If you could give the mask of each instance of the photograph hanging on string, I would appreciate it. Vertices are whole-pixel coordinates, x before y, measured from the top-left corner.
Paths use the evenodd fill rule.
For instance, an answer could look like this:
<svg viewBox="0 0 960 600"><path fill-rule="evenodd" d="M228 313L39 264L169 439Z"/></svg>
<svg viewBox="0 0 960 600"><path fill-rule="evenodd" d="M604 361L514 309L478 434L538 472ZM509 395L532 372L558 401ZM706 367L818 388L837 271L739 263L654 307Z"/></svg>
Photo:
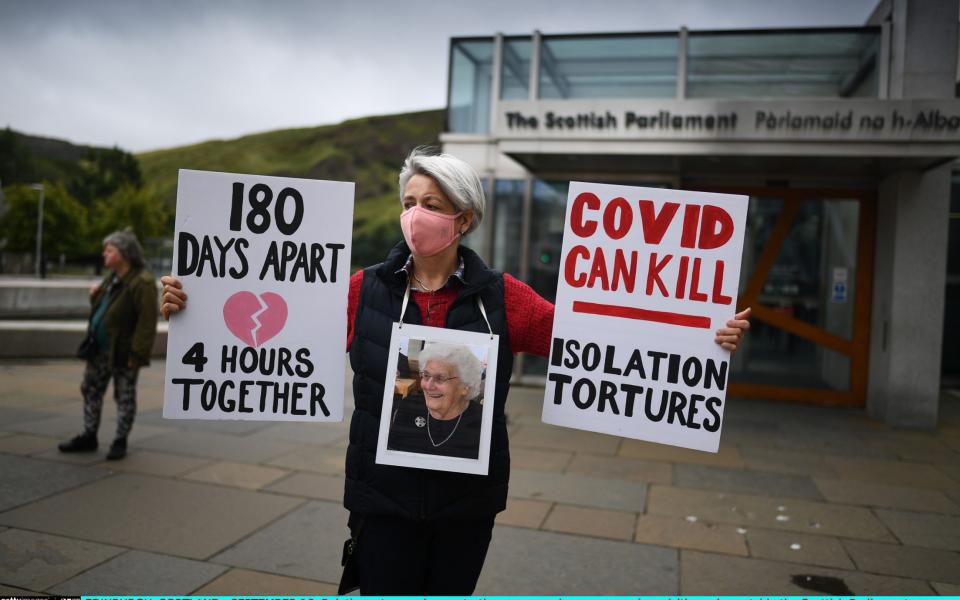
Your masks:
<svg viewBox="0 0 960 600"><path fill-rule="evenodd" d="M394 324L382 409L377 458L377 463L428 469L480 474L487 474L489 458L498 336L487 333L476 333L404 324Z"/></svg>

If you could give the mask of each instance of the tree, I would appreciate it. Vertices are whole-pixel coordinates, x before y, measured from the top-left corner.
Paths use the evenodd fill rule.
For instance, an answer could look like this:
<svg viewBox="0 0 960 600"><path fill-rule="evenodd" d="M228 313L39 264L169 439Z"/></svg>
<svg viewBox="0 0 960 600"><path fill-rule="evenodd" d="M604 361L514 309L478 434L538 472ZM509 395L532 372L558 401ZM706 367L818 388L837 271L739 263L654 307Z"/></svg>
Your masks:
<svg viewBox="0 0 960 600"><path fill-rule="evenodd" d="M86 226L86 210L76 199L71 196L62 183L44 182L43 242L42 247L43 254L47 256L56 256L63 254L70 256L78 256L84 253ZM28 185L13 185L4 189L8 211L0 218L0 234L6 241L6 250L17 252L35 252L39 192Z"/></svg>
<svg viewBox="0 0 960 600"><path fill-rule="evenodd" d="M90 226L92 242L96 245L95 251L99 251L99 245L102 238L114 231L130 227L140 240L167 235L167 222L169 217L165 204L154 198L144 189L128 184L119 188L107 198L96 201L90 212Z"/></svg>
<svg viewBox="0 0 960 600"><path fill-rule="evenodd" d="M91 207L96 201L107 198L123 187L128 185L138 189L142 186L143 182L138 161L133 155L115 147L111 149L91 149L86 159L80 163L81 174L71 181L69 187L71 193L86 207Z"/></svg>
<svg viewBox="0 0 960 600"><path fill-rule="evenodd" d="M0 183L7 185L19 183L29 183L35 181L36 173L36 167L34 159L29 149L23 143L19 135L8 127L0 131Z"/></svg>

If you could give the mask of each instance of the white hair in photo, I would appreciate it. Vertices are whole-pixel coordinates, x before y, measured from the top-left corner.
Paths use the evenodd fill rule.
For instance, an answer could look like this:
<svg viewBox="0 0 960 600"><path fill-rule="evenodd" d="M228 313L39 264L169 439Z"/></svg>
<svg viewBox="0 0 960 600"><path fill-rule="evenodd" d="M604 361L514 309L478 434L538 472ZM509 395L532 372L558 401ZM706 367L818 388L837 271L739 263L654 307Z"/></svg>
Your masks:
<svg viewBox="0 0 960 600"><path fill-rule="evenodd" d="M428 342L419 355L419 365L422 370L428 362L445 363L452 366L462 383L468 387L468 398L473 399L478 396L482 388L482 376L483 366L475 354L466 345L437 342Z"/></svg>

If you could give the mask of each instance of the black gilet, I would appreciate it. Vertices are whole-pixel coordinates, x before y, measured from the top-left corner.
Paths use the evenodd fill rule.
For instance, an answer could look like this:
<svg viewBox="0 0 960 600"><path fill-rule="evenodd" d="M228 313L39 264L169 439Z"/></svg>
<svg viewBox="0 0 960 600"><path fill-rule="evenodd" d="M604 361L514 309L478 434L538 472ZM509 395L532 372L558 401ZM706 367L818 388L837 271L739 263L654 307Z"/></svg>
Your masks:
<svg viewBox="0 0 960 600"><path fill-rule="evenodd" d="M420 520L494 515L505 508L510 464L504 407L508 391L513 362L508 335L505 309L503 275L488 268L472 249L460 246L459 252L464 261L464 283L450 307L444 328L486 333L488 329L475 299L480 295L493 332L500 335L489 470L486 476L446 472L376 464L375 459L392 324L399 320L407 275L399 272L411 252L403 241L393 248L383 263L365 269L359 302L355 317L350 359L354 373L353 386L355 409L352 417L346 461L345 508L358 515L390 515ZM404 317L404 323L423 324L419 307L411 300Z"/></svg>

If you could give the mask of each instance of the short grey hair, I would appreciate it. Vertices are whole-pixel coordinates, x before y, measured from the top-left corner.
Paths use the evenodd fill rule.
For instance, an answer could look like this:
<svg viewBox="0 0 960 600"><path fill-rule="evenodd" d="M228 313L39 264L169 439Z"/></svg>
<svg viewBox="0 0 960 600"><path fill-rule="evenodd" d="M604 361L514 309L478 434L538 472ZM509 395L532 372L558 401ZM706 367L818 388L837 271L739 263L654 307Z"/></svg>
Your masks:
<svg viewBox="0 0 960 600"><path fill-rule="evenodd" d="M116 231L106 236L103 240L103 245L111 244L116 247L124 258L129 262L132 267L139 268L144 267L145 263L142 249L135 234L132 231L126 230Z"/></svg>
<svg viewBox="0 0 960 600"><path fill-rule="evenodd" d="M399 187L401 204L405 187L411 177L416 174L426 175L434 179L453 204L461 211L472 210L474 215L473 221L466 233L472 232L479 226L483 219L485 208L485 197L480 179L476 171L466 162L450 154L439 153L429 147L420 146L412 150L405 160L399 175Z"/></svg>
<svg viewBox="0 0 960 600"><path fill-rule="evenodd" d="M425 367L428 362L436 362L445 363L452 366L462 383L468 387L468 399L472 400L480 394L482 383L483 366L478 358L467 346L459 344L451 344L439 342L433 342L427 344L420 353L418 359L421 370Z"/></svg>

